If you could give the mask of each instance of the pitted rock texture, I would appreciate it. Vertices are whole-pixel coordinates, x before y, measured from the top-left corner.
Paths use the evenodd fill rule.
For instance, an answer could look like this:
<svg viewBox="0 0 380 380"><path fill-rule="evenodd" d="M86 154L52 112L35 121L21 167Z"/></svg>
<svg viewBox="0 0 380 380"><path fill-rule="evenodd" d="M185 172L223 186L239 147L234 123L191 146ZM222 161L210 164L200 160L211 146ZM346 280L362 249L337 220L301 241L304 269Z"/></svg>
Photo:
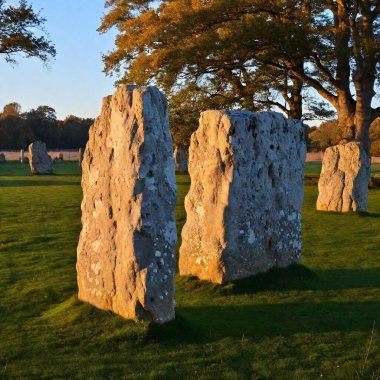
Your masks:
<svg viewBox="0 0 380 380"><path fill-rule="evenodd" d="M29 145L29 149L28 154L29 158L29 162L32 174L51 174L53 171L53 161L51 157L47 154L46 144L40 141L38 141Z"/></svg>
<svg viewBox="0 0 380 380"><path fill-rule="evenodd" d="M356 142L350 143L334 146L327 149L324 154L323 159L322 169L318 186L319 188L319 196L317 202L317 210L322 211L348 212L367 211L368 193L368 186L370 179L370 158L360 143Z"/></svg>
<svg viewBox="0 0 380 380"><path fill-rule="evenodd" d="M167 101L156 87L122 86L115 94L104 99L101 115L90 129L90 138L86 148L82 165L83 176L82 227L77 253L77 276L80 299L102 309L110 310L128 319L153 321L161 323L174 319L174 275L175 265L174 246L177 238L174 211L176 199L176 187L172 140L169 130Z"/></svg>
<svg viewBox="0 0 380 380"><path fill-rule="evenodd" d="M187 172L188 170L188 152L185 148L176 146L174 150L174 154L173 154L175 161L175 168L176 172L183 173Z"/></svg>
<svg viewBox="0 0 380 380"><path fill-rule="evenodd" d="M301 207L303 199L303 188L304 166L306 151L304 129L300 121L286 119L278 113L254 113L246 111L206 111L201 116L199 129L192 135L189 157L189 171L191 179L191 188L185 200L187 220L182 232L182 242L179 265L181 275L192 275L204 280L220 283L250 276L274 267L285 267L292 263L301 261Z"/></svg>

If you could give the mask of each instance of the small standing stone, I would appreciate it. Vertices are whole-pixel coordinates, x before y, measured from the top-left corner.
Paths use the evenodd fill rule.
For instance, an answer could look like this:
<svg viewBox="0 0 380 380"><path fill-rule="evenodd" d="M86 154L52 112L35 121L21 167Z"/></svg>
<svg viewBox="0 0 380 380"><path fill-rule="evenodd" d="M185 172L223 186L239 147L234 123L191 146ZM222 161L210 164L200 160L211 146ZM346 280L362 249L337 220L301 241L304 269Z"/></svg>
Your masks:
<svg viewBox="0 0 380 380"><path fill-rule="evenodd" d="M82 164L83 159L84 155L83 149L81 148L79 148L79 166L83 165Z"/></svg>
<svg viewBox="0 0 380 380"><path fill-rule="evenodd" d="M285 267L292 263L300 262L301 255L301 207L303 199L304 179L304 163L306 155L304 128L301 122L296 120L287 120L279 113L254 113L246 111L208 111L201 114L199 129L192 135L189 156L189 172L191 179L191 188L185 200L187 220L182 232L179 267L181 275L192 275L204 280L220 283L250 276L274 267Z"/></svg>
<svg viewBox="0 0 380 380"><path fill-rule="evenodd" d="M188 151L184 147L176 146L174 150L174 154L173 154L175 161L175 166L176 172L182 173L186 173L188 170Z"/></svg>
<svg viewBox="0 0 380 380"><path fill-rule="evenodd" d="M175 265L174 246L177 238L174 212L176 200L176 187L172 140L169 129L167 101L163 94L155 87L122 86L115 94L104 99L101 115L92 126L82 165L83 175L82 229L78 246L77 267L79 299L103 309L110 310L128 319L153 321L163 323L174 319L174 275Z"/></svg>
<svg viewBox="0 0 380 380"><path fill-rule="evenodd" d="M38 141L29 145L29 162L32 174L51 174L53 170L53 161L47 152L46 144L40 141Z"/></svg>
<svg viewBox="0 0 380 380"><path fill-rule="evenodd" d="M371 162L370 158L361 144L357 142L350 143L334 146L327 149L324 154L323 159L322 169L318 185L319 189L319 196L317 202L317 210L322 211L349 212L366 211L368 199L368 186L370 179Z"/></svg>
<svg viewBox="0 0 380 380"><path fill-rule="evenodd" d="M0 163L5 163L6 162L6 158L4 153L0 153Z"/></svg>
<svg viewBox="0 0 380 380"><path fill-rule="evenodd" d="M20 154L20 161L23 165L25 162L24 151L25 150L21 149Z"/></svg>

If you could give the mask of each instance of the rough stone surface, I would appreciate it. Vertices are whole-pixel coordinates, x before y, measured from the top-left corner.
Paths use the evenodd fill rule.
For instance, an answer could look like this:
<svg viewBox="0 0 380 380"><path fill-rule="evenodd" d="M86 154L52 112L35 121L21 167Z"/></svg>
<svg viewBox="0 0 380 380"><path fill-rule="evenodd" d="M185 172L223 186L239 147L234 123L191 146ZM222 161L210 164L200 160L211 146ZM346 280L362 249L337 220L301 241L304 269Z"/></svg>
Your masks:
<svg viewBox="0 0 380 380"><path fill-rule="evenodd" d="M29 162L32 174L48 174L52 173L53 169L53 162L51 158L47 153L46 144L40 141L38 141L29 145Z"/></svg>
<svg viewBox="0 0 380 380"><path fill-rule="evenodd" d="M182 147L181 147L176 146L174 150L174 154L173 154L175 161L175 168L176 172L183 173L187 172L188 170L188 153L186 149Z"/></svg>
<svg viewBox="0 0 380 380"><path fill-rule="evenodd" d="M324 154L321 174L318 186L319 188L319 196L317 202L317 210L322 211L351 212L349 211L366 211L368 198L368 186L370 179L370 158L365 151L361 144L357 142L352 142L346 144L334 146L327 149Z"/></svg>
<svg viewBox="0 0 380 380"><path fill-rule="evenodd" d="M177 238L174 211L176 199L176 187L172 140L169 130L167 101L158 89L154 87L123 86L115 94L104 99L102 113L90 130L90 138L86 148L82 165L83 176L82 227L77 254L77 275L79 291L79 299L90 303L101 309L110 310L128 319L153 321L163 323L174 318L174 277L175 265L174 246Z"/></svg>
<svg viewBox="0 0 380 380"><path fill-rule="evenodd" d="M306 150L303 124L299 121L286 119L278 113L254 113L246 111L206 111L201 116L199 129L192 135L189 157L189 171L191 178L191 188L185 200L187 220L182 232L182 242L179 265L181 275L191 275L217 283L243 278L276 267L285 267L292 263L301 261L301 207L303 199L303 181Z"/></svg>

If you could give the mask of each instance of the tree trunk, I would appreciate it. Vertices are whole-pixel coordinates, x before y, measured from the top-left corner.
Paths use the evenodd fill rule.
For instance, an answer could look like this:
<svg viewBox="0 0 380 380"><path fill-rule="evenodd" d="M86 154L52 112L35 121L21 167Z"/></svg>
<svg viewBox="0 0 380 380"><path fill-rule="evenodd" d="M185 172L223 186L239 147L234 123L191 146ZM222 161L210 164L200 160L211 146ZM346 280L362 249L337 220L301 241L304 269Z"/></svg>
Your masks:
<svg viewBox="0 0 380 380"><path fill-rule="evenodd" d="M291 90L291 96L289 100L288 101L289 106L288 117L290 119L302 119L303 113L303 95L302 97L303 82L293 77L292 82L293 82Z"/></svg>

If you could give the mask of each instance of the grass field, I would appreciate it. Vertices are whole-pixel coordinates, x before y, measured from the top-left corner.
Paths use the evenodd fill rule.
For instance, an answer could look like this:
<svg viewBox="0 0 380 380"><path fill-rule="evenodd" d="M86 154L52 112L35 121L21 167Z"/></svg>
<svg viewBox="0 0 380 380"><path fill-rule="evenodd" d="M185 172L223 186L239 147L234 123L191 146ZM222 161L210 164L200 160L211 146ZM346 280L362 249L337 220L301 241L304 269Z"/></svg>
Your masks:
<svg viewBox="0 0 380 380"><path fill-rule="evenodd" d="M8 163L0 166L0 379L9 379L304 379L376 379L380 372L380 190L369 190L369 213L365 215L317 213L315 209L317 186L306 186L303 214L303 265L275 271L231 284L217 286L187 278L176 277L177 319L164 326L135 323L79 302L76 298L76 247L80 230L80 172L76 163L58 163L55 176L30 176L27 165ZM189 185L189 176L177 176L179 195L176 212L179 231L185 220L183 201ZM312 162L307 168L307 173L318 172L320 167ZM380 164L372 168L380 174Z"/></svg>

